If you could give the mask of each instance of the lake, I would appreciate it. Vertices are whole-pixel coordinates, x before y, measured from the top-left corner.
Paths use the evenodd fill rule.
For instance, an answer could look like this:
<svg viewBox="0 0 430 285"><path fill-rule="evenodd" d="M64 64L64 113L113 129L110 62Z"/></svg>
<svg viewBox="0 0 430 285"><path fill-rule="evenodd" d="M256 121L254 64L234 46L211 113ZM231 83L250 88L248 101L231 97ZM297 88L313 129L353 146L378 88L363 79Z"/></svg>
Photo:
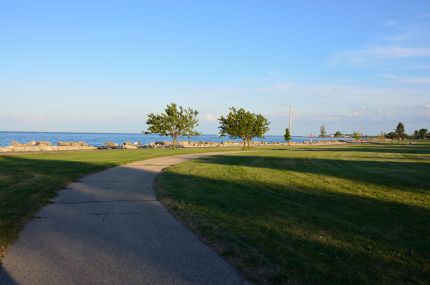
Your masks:
<svg viewBox="0 0 430 285"><path fill-rule="evenodd" d="M127 141L133 142L139 142L143 144L159 141L171 141L170 137L162 137L158 135L145 135L141 133L86 133L64 132L0 132L0 146L5 146L10 145L13 140L22 143L33 141L47 141L55 144L59 141L83 141L93 146L102 146L105 142L110 141L120 144ZM182 141L203 141L212 142L233 141L227 137L220 137L217 135L200 135L190 138L186 137L182 137L177 140ZM292 142L300 142L314 140L333 140L333 138L314 138L298 136L292 136ZM283 136L267 136L263 139L254 139L254 141L277 142L284 142Z"/></svg>

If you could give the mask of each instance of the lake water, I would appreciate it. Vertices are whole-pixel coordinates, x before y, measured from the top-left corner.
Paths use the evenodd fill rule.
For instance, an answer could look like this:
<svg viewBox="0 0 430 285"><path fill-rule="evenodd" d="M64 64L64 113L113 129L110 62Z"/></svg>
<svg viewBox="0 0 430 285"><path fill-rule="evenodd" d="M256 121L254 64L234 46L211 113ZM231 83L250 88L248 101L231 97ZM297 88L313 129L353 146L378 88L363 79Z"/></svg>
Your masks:
<svg viewBox="0 0 430 285"><path fill-rule="evenodd" d="M170 141L170 137L162 137L158 135L146 135L139 133L83 133L61 132L0 132L0 146L5 146L10 145L13 140L22 143L33 141L48 141L55 145L59 141L83 141L93 146L102 146L105 142L110 141L120 144L127 141L134 142L139 142L143 144L158 141ZM181 141L202 141L213 142L232 141L227 137L220 137L217 135L202 135L194 137L182 137L178 139ZM284 142L283 136L267 136L263 139L254 139L254 141L277 142ZM324 138L326 139L294 136L292 138L292 142L300 142L314 140L333 140L330 138Z"/></svg>

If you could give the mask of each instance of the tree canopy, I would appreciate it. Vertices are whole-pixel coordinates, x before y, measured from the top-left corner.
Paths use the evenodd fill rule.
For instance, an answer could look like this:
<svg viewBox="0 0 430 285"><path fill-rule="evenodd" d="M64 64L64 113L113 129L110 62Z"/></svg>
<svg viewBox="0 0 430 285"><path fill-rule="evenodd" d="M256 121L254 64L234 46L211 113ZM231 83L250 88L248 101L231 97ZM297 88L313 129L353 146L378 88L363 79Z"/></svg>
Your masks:
<svg viewBox="0 0 430 285"><path fill-rule="evenodd" d="M405 128L403 124L404 123L399 122L395 130L395 133L396 135L399 140L404 138L405 136Z"/></svg>
<svg viewBox="0 0 430 285"><path fill-rule="evenodd" d="M284 140L290 142L291 140L291 136L289 128L287 128L285 129Z"/></svg>
<svg viewBox="0 0 430 285"><path fill-rule="evenodd" d="M420 129L418 132L418 138L421 139L425 139L428 135L428 129Z"/></svg>
<svg viewBox="0 0 430 285"><path fill-rule="evenodd" d="M186 108L186 109L181 106L178 107L175 103L171 103L165 108L164 113L158 114L152 113L148 115L147 123L149 127L148 128L149 133L155 134L159 134L161 136L171 136L173 141L173 147L175 148L177 145L177 137L180 136L189 136L187 137L198 135L198 132L193 129L198 125L198 118L197 120L198 111L194 110L190 108Z"/></svg>
<svg viewBox="0 0 430 285"><path fill-rule="evenodd" d="M265 133L269 130L269 123L267 119L262 115L249 112L242 108L238 109L231 107L229 112L226 117L222 116L218 119L220 123L219 130L220 128L220 136L224 136L228 135L232 138L239 138L243 140L244 146L249 145L253 137L263 138Z"/></svg>
<svg viewBox="0 0 430 285"><path fill-rule="evenodd" d="M334 135L334 137L342 137L343 135L340 131L336 131Z"/></svg>
<svg viewBox="0 0 430 285"><path fill-rule="evenodd" d="M325 126L323 125L321 126L320 127L320 137L326 137L327 136Z"/></svg>
<svg viewBox="0 0 430 285"><path fill-rule="evenodd" d="M356 131L354 132L353 132L352 136L354 139L359 140L361 137L361 133Z"/></svg>
<svg viewBox="0 0 430 285"><path fill-rule="evenodd" d="M385 137L389 139L394 139L396 137L396 133L394 132L390 132L386 134L385 133Z"/></svg>

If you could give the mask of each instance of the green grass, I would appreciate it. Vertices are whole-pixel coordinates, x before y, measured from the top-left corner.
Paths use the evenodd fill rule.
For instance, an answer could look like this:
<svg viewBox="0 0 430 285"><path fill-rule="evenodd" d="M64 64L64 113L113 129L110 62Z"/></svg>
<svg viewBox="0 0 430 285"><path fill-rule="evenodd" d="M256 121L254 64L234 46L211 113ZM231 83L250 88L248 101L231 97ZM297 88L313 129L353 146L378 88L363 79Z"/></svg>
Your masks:
<svg viewBox="0 0 430 285"><path fill-rule="evenodd" d="M163 203L192 229L257 283L290 284L429 284L430 276L430 144L408 145L391 145L371 145L294 147L290 149L268 150L199 159L171 167L158 177L157 183L159 196Z"/></svg>
<svg viewBox="0 0 430 285"><path fill-rule="evenodd" d="M127 150L84 151L49 153L0 155L0 257L4 254L6 249L17 237L25 222L33 216L35 212L48 202L55 194L57 190L63 187L68 183L84 175L130 162L155 157L189 153L229 150L237 150L237 148L221 149L217 148L209 149L204 148L200 149L161 149Z"/></svg>

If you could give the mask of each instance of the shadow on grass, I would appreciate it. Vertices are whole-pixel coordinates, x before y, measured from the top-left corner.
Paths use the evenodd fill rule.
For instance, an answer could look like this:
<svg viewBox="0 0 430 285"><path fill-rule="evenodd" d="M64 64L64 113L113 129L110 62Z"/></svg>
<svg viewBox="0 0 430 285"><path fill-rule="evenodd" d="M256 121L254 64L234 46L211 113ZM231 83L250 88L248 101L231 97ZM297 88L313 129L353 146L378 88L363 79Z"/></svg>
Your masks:
<svg viewBox="0 0 430 285"><path fill-rule="evenodd" d="M273 283L299 282L304 283L425 283L429 278L429 246L427 240L430 230L428 209L338 193L327 193L318 189L311 189L307 192L292 191L270 183L260 185L204 178L191 175L181 175L168 171L161 177L165 203L213 244L222 248L224 255L246 268L248 272L260 280L269 277ZM66 182L90 173L117 165L104 163L91 163L57 160L39 160L8 156L0 165L0 171L6 178L9 173L13 178L0 181L0 198L1 241L8 243L21 229L23 221L29 218L55 194ZM376 183L386 185L384 181L402 169L411 169L421 173L429 168L426 164L408 162L383 164L378 162L344 161L325 159L279 158L254 156L221 156L201 159L206 162L224 165L244 165L255 167L315 173L373 183L378 170L390 174ZM394 184L409 190L406 180ZM75 235L76 241L85 243L85 236ZM415 189L424 189L429 184L421 184ZM127 245L123 250L129 250L133 246ZM97 234L90 239L98 239ZM341 168L345 173L338 173ZM355 165L359 168L348 168Z"/></svg>
<svg viewBox="0 0 430 285"><path fill-rule="evenodd" d="M430 248L427 238L430 234L430 213L429 209L341 193L328 192L323 189L310 189L299 191L270 183L251 184L239 180L222 180L177 173L173 170L168 170L159 177L158 183L161 200L175 213L224 255L240 267L258 282L279 284L302 283L317 284L412 283L425 284L430 277ZM204 161L223 163L221 158L204 159ZM231 156L224 159L229 161Z"/></svg>
<svg viewBox="0 0 430 285"><path fill-rule="evenodd" d="M352 180L360 182L410 191L425 193L430 192L430 181L427 174L430 173L430 163L420 162L377 161L334 159L306 157L299 158L295 157L252 156L248 155L242 156L214 156L199 159L204 163L261 168L316 174Z"/></svg>
<svg viewBox="0 0 430 285"><path fill-rule="evenodd" d="M62 188L70 182L75 180L82 176L102 170L111 167L117 166L116 164L108 163L90 163L74 161L23 158L23 157L9 155L0 157L0 254L3 254L10 243L18 237L18 233L23 227L24 223L28 220L43 206L49 203L50 199L54 197L57 191Z"/></svg>
<svg viewBox="0 0 430 285"><path fill-rule="evenodd" d="M222 284L226 280L233 284L241 284L240 279L236 272L207 247L196 239L192 234L170 216L166 210L155 198L152 189L152 182L162 166L155 163L144 168L125 166L109 170L80 179L57 197L54 202L38 212L38 218L30 222L22 234L22 238L10 252L0 275L0 284L14 284L14 279L21 284L45 283L50 284L91 284L99 282L111 284L141 284L168 283ZM73 163L69 166L50 160L46 164L68 168L59 172L75 173L72 169L77 165ZM24 160L20 161L14 160L17 165L25 165L30 162ZM84 171L87 166L81 165Z"/></svg>
<svg viewBox="0 0 430 285"><path fill-rule="evenodd" d="M363 145L342 147L336 146L318 147L306 148L300 149L303 151L317 152L322 151L326 152L329 151L351 152L349 151L358 152L383 153L409 154L430 154L430 142L429 144L411 145L402 144L386 145Z"/></svg>
<svg viewBox="0 0 430 285"><path fill-rule="evenodd" d="M10 276L8 272L0 267L0 280L2 285L18 285L18 283Z"/></svg>

